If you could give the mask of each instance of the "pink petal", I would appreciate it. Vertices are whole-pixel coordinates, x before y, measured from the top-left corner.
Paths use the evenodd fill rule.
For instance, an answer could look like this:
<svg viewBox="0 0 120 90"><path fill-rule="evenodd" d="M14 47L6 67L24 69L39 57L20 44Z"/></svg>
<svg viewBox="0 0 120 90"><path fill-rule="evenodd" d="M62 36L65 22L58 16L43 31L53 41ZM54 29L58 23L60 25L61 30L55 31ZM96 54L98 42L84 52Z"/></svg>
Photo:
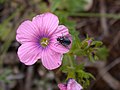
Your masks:
<svg viewBox="0 0 120 90"><path fill-rule="evenodd" d="M41 58L43 66L50 70L58 68L61 64L62 60L60 59L62 59L62 55L51 50L52 49L46 48L46 51L45 48L42 52L42 57Z"/></svg>
<svg viewBox="0 0 120 90"><path fill-rule="evenodd" d="M68 28L63 25L59 25L53 35L54 36L58 36L56 37L60 36L63 36L69 34Z"/></svg>
<svg viewBox="0 0 120 90"><path fill-rule="evenodd" d="M41 31L45 33L46 34L50 35L55 31L58 26L59 22L58 17L53 14L48 12L49 13L40 14L42 15L37 15L37 16L33 18L33 22L37 25L40 30Z"/></svg>
<svg viewBox="0 0 120 90"><path fill-rule="evenodd" d="M40 52L41 54L41 50L39 46L40 45L38 45L35 43L27 42L29 43L22 44L18 49L18 56L21 62L25 64L26 65L30 65L34 64L37 60L41 58Z"/></svg>
<svg viewBox="0 0 120 90"><path fill-rule="evenodd" d="M50 41L51 41L50 45L52 50L53 50L59 53L65 53L69 52L69 50L71 47L72 42L72 38L68 31L67 27L66 27L63 25L59 25L57 29L52 36L52 37ZM70 45L66 47L62 45L62 44L57 41L57 38L61 36L66 36L70 39L71 43Z"/></svg>
<svg viewBox="0 0 120 90"><path fill-rule="evenodd" d="M67 90L81 90L82 88L82 86L73 79L69 79L67 86Z"/></svg>
<svg viewBox="0 0 120 90"><path fill-rule="evenodd" d="M58 86L60 89L61 90L67 90L67 85L65 84L58 84Z"/></svg>
<svg viewBox="0 0 120 90"><path fill-rule="evenodd" d="M39 32L38 34L39 30L38 29L31 21L27 20L28 21L25 21L18 27L16 36L16 40L22 44L23 43L28 42L32 42L30 41L35 42L37 41L38 38L39 40Z"/></svg>

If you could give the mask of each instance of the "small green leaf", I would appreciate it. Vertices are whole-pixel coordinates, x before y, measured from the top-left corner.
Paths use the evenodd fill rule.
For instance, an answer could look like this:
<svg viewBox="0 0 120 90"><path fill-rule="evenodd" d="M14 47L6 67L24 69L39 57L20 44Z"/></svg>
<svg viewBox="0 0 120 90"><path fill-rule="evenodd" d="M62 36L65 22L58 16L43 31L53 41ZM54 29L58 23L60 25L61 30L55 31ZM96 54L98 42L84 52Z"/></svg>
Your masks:
<svg viewBox="0 0 120 90"><path fill-rule="evenodd" d="M88 57L91 62L94 62L95 61L93 53L89 53Z"/></svg>
<svg viewBox="0 0 120 90"><path fill-rule="evenodd" d="M108 50L105 46L100 48L99 48L97 52L96 53L97 56L102 60L106 60L106 59L108 55Z"/></svg>
<svg viewBox="0 0 120 90"><path fill-rule="evenodd" d="M68 72L68 74L67 79L71 78L75 79L76 77L75 78L75 73L72 71Z"/></svg>
<svg viewBox="0 0 120 90"><path fill-rule="evenodd" d="M99 47L102 46L103 43L100 41L93 41L91 45L95 45L95 47Z"/></svg>

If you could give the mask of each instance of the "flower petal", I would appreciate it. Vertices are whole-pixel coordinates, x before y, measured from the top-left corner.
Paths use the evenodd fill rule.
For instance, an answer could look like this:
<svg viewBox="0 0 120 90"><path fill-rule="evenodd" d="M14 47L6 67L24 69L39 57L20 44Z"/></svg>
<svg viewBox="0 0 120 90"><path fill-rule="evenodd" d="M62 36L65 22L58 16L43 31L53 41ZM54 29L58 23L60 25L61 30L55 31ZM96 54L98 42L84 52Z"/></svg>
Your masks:
<svg viewBox="0 0 120 90"><path fill-rule="evenodd" d="M50 43L51 49L59 53L67 53L71 47L72 42L72 38L68 31L67 27L66 27L63 25L59 25L57 29L52 36L51 40L50 38ZM66 47L62 45L62 44L57 41L58 36L59 37L63 37L61 36L66 36L71 42L71 44Z"/></svg>
<svg viewBox="0 0 120 90"><path fill-rule="evenodd" d="M33 18L33 21L37 26L42 33L43 31L45 35L48 34L46 35L51 35L56 29L58 26L59 22L58 17L53 14L48 12L49 13L40 14L42 15L37 15L37 16Z"/></svg>
<svg viewBox="0 0 120 90"><path fill-rule="evenodd" d="M67 27L63 25L59 25L53 35L54 36L58 36L56 37L60 36L64 36L68 34L69 34L68 28Z"/></svg>
<svg viewBox="0 0 120 90"><path fill-rule="evenodd" d="M39 46L40 45L38 45L35 43L27 42L29 43L22 44L18 49L18 56L21 62L25 64L26 65L30 65L34 64L37 60L41 58L40 52L41 54L41 50Z"/></svg>
<svg viewBox="0 0 120 90"><path fill-rule="evenodd" d="M82 86L73 79L69 79L67 85L67 90L81 90L82 88Z"/></svg>
<svg viewBox="0 0 120 90"><path fill-rule="evenodd" d="M62 59L62 55L51 50L52 49L46 48L46 50L43 50L42 53L42 57L41 58L43 66L50 70L58 68L61 64L62 60L60 59Z"/></svg>
<svg viewBox="0 0 120 90"><path fill-rule="evenodd" d="M67 90L67 85L65 84L58 84L58 86L60 89L61 90Z"/></svg>
<svg viewBox="0 0 120 90"><path fill-rule="evenodd" d="M32 42L30 41L35 42L36 42L39 37L39 32L38 34L39 30L38 29L31 21L27 20L25 21L18 27L16 36L16 40L22 44L23 43L28 42Z"/></svg>

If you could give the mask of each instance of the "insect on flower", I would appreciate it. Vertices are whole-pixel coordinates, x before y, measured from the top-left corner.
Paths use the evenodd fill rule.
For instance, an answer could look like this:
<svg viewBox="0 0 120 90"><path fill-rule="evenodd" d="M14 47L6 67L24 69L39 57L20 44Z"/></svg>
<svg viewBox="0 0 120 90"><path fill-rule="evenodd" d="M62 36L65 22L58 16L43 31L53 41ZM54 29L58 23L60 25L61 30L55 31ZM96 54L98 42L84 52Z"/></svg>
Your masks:
<svg viewBox="0 0 120 90"><path fill-rule="evenodd" d="M71 42L68 36L59 36L57 39L57 41L65 47L67 48L71 43Z"/></svg>
<svg viewBox="0 0 120 90"><path fill-rule="evenodd" d="M50 70L58 68L62 63L62 58L63 54L69 52L70 47L68 50L67 48L63 47L63 45L66 46L65 42L63 43L58 46L55 45L55 43L59 43L58 42L56 38L59 38L55 36L61 36L61 33L64 33L65 36L68 35L70 36L68 29L63 25L59 25L59 21L57 16L53 14L48 12L48 13L41 14L34 17L33 18L30 22L30 20L27 20L21 23L21 24L18 28L16 32L16 40L22 45L18 48L18 52L17 53L20 61L26 65L33 65L37 60L41 60L43 66ZM69 46L71 47L71 44L71 43L66 43L68 44L70 44ZM73 42L72 41L71 37L68 38ZM64 40L66 41L66 39Z"/></svg>

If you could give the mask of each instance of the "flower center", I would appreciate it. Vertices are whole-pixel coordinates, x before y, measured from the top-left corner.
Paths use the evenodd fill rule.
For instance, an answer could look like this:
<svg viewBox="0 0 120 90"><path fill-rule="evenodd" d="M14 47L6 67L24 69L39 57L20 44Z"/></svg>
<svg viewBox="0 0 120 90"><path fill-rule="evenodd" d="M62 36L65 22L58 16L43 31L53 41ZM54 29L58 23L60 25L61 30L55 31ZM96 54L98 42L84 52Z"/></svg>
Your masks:
<svg viewBox="0 0 120 90"><path fill-rule="evenodd" d="M42 47L46 47L49 43L49 39L47 38L42 38L40 41L40 43Z"/></svg>

